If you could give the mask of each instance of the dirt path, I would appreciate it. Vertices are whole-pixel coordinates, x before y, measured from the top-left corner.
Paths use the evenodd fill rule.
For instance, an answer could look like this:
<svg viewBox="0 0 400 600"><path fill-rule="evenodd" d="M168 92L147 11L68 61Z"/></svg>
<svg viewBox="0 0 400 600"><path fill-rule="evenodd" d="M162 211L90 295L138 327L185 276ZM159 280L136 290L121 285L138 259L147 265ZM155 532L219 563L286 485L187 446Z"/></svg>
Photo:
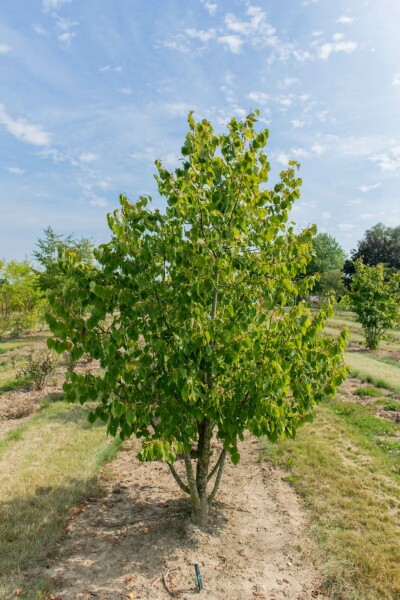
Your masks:
<svg viewBox="0 0 400 600"><path fill-rule="evenodd" d="M224 600L285 599L296 600L317 597L319 576L309 557L312 544L307 536L306 522L298 497L288 484L282 480L282 472L258 461L258 442L249 438L241 447L242 460L237 468L228 463L216 507L212 510L210 532L203 532L188 523L188 505L163 463L141 464L135 458L135 453L129 448L121 452L111 466L112 476L105 481L105 497L91 501L72 517L65 539L58 549L58 555L50 561L47 570L54 582L53 594L61 600L126 600L160 600L172 597L163 584L162 575L169 571L167 584L182 600L193 598L194 584L194 563L199 563L205 588L201 595L205 598Z"/></svg>

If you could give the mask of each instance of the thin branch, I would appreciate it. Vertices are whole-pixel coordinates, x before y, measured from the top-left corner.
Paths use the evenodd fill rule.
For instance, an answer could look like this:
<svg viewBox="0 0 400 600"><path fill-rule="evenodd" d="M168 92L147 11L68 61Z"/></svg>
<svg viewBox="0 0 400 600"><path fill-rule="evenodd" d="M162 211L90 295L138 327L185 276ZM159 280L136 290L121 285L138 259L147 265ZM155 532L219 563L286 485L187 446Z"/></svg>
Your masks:
<svg viewBox="0 0 400 600"><path fill-rule="evenodd" d="M207 481L209 482L213 477L217 471L223 456L223 453L227 451L223 450L222 450L218 459L210 473L208 475Z"/></svg>
<svg viewBox="0 0 400 600"><path fill-rule="evenodd" d="M218 472L215 482L214 487L211 493L208 498L208 501L210 505L213 501L218 491L220 484L224 465L226 456L226 450L224 449L221 454L221 460L219 465Z"/></svg>
<svg viewBox="0 0 400 600"><path fill-rule="evenodd" d="M167 463L173 477L180 488L183 491L189 495L190 495L190 490L188 486L184 484L184 483L173 466L169 463Z"/></svg>

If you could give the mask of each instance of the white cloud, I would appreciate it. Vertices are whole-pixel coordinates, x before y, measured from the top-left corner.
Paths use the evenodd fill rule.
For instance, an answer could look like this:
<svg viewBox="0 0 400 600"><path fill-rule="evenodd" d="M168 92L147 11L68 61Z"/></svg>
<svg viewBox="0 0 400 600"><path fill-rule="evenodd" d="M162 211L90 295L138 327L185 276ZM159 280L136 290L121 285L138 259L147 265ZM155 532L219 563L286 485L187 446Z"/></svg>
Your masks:
<svg viewBox="0 0 400 600"><path fill-rule="evenodd" d="M57 38L59 42L60 42L67 47L69 47L73 38L77 35L76 34L75 32L65 32L63 33L58 35Z"/></svg>
<svg viewBox="0 0 400 600"><path fill-rule="evenodd" d="M331 217L331 213L327 211L326 212L322 212L322 217L325 219L330 219Z"/></svg>
<svg viewBox="0 0 400 600"><path fill-rule="evenodd" d="M6 169L9 173L19 175L24 174L25 172L24 170L18 167L6 167Z"/></svg>
<svg viewBox="0 0 400 600"><path fill-rule="evenodd" d="M397 171L400 167L400 157L387 154L379 154L375 155L370 158L371 161L377 163L380 168L381 168L382 172L388 172Z"/></svg>
<svg viewBox="0 0 400 600"><path fill-rule="evenodd" d="M323 31L321 30L316 30L312 32L312 36L315 37L319 37L323 35Z"/></svg>
<svg viewBox="0 0 400 600"><path fill-rule="evenodd" d="M183 102L176 102L174 103L169 103L165 105L165 108L167 112L175 116L186 117L190 110L194 110L194 107L190 105Z"/></svg>
<svg viewBox="0 0 400 600"><path fill-rule="evenodd" d="M395 86L400 86L400 72L399 72L395 74L392 81L392 85Z"/></svg>
<svg viewBox="0 0 400 600"><path fill-rule="evenodd" d="M343 15L337 19L336 22L342 24L351 24L354 20L353 18L345 15Z"/></svg>
<svg viewBox="0 0 400 600"><path fill-rule="evenodd" d="M299 79L292 77L286 77L282 80L281 85L283 87L290 87L294 85L299 83Z"/></svg>
<svg viewBox="0 0 400 600"><path fill-rule="evenodd" d="M311 148L312 152L316 155L321 155L325 153L326 152L326 148L324 145L318 144L314 144Z"/></svg>
<svg viewBox="0 0 400 600"><path fill-rule="evenodd" d="M95 196L90 200L90 204L93 206L102 207L100 208L106 207L108 203L106 199L102 197Z"/></svg>
<svg viewBox="0 0 400 600"><path fill-rule="evenodd" d="M295 120L297 119L293 120L292 119L291 123L294 128L301 128L305 125L305 121Z"/></svg>
<svg viewBox="0 0 400 600"><path fill-rule="evenodd" d="M73 0L43 0L43 8L46 12L47 11L51 9L56 10L60 8L63 4L69 3Z"/></svg>
<svg viewBox="0 0 400 600"><path fill-rule="evenodd" d="M371 190L381 187L381 183L375 183L377 184L367 185L363 185L358 187L358 189L364 193L366 193L370 191Z"/></svg>
<svg viewBox="0 0 400 600"><path fill-rule="evenodd" d="M45 36L49 35L48 31L41 25L39 24L35 24L34 23L33 28L38 35Z"/></svg>
<svg viewBox="0 0 400 600"><path fill-rule="evenodd" d="M123 87L118 89L119 92L124 95L131 96L133 94L133 90L128 86L127 87Z"/></svg>
<svg viewBox="0 0 400 600"><path fill-rule="evenodd" d="M289 155L283 152L281 152L277 154L276 159L277 162L285 166L287 166L290 159Z"/></svg>
<svg viewBox="0 0 400 600"><path fill-rule="evenodd" d="M376 219L379 217L376 214L372 213L361 213L360 215L359 213L359 218L363 220L367 220Z"/></svg>
<svg viewBox="0 0 400 600"><path fill-rule="evenodd" d="M79 157L79 161L82 163L89 163L98 160L99 156L93 153L81 153Z"/></svg>
<svg viewBox="0 0 400 600"><path fill-rule="evenodd" d="M345 223L341 223L337 225L337 228L341 231L346 232L344 231L349 231L353 229L354 229L355 225L353 224Z"/></svg>
<svg viewBox="0 0 400 600"><path fill-rule="evenodd" d="M358 46L358 43L353 41L343 41L343 34L334 34L332 42L322 44L322 45L317 48L318 56L321 60L327 60L331 54L340 52L350 54L356 50Z"/></svg>
<svg viewBox="0 0 400 600"><path fill-rule="evenodd" d="M218 4L213 2L207 1L202 3L205 5L204 6L211 16L214 15L218 7Z"/></svg>
<svg viewBox="0 0 400 600"><path fill-rule="evenodd" d="M267 94L263 92L252 92L247 95L248 99L257 103L258 104L265 104L268 102L269 98L268 94Z"/></svg>
<svg viewBox="0 0 400 600"><path fill-rule="evenodd" d="M305 158L309 156L309 152L306 150L302 148L292 148L291 150L291 154L296 158Z"/></svg>
<svg viewBox="0 0 400 600"><path fill-rule="evenodd" d="M217 42L227 47L229 51L235 54L241 53L239 52L243 43L243 39L237 35L224 35L217 38Z"/></svg>
<svg viewBox="0 0 400 600"><path fill-rule="evenodd" d="M188 28L185 30L185 34L190 38L199 39L201 42L206 43L215 37L215 31L214 29L204 30L200 30L193 28Z"/></svg>
<svg viewBox="0 0 400 600"><path fill-rule="evenodd" d="M9 45L2 43L0 43L0 54L6 54L10 52L11 51L11 47Z"/></svg>
<svg viewBox="0 0 400 600"><path fill-rule="evenodd" d="M120 66L116 66L106 65L104 66L99 68L99 72L120 72L124 69Z"/></svg>
<svg viewBox="0 0 400 600"><path fill-rule="evenodd" d="M45 146L49 144L50 140L50 135L42 129L40 125L30 123L24 119L13 119L6 111L4 106L0 104L0 123L3 124L8 131L10 133L19 140L38 146Z"/></svg>

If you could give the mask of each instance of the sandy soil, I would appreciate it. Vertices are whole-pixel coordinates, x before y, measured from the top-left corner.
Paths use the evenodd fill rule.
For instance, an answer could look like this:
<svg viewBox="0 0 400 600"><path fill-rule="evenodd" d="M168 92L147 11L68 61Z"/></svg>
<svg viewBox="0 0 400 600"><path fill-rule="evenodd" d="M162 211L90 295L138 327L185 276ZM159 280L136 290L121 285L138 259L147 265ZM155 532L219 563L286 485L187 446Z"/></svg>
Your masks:
<svg viewBox="0 0 400 600"><path fill-rule="evenodd" d="M166 466L160 463L142 464L136 460L132 445L128 445L107 468L108 473L103 482L105 497L89 501L73 511L64 539L48 566L47 572L53 580L53 596L59 600L119 599L156 600L177 597L185 600L197 593L194 582L194 564L199 563L205 589L200 593L203 598L229 600L265 599L272 600L318 598L320 577L311 559L312 543L307 534L307 523L299 500L292 488L282 479L283 473L267 464L258 462L258 440L247 439L241 447L242 460L237 468L228 463L216 506L212 509L209 530L202 531L190 524L188 504L170 475ZM165 582L162 577L168 572Z"/></svg>

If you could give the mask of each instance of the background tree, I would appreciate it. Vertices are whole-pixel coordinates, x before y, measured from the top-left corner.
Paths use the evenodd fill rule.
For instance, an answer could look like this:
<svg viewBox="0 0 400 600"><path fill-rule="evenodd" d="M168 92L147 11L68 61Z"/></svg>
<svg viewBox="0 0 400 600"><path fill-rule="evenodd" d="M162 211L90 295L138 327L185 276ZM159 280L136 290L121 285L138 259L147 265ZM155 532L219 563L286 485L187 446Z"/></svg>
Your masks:
<svg viewBox="0 0 400 600"><path fill-rule="evenodd" d="M351 279L355 272L355 264L357 260L362 260L364 264L371 266L383 264L389 273L400 270L400 226L394 228L388 227L380 223L366 231L363 238L358 243L358 247L351 252L351 260L346 260L343 268L346 280L350 286Z"/></svg>
<svg viewBox="0 0 400 600"><path fill-rule="evenodd" d="M77 357L86 351L100 361L101 369L97 374L68 373L64 389L71 399L97 402L90 418L106 421L109 433L124 438L135 435L143 440L139 456L144 460L161 459L167 462L176 481L191 497L193 521L202 525L207 522L208 506L217 493L227 452L235 464L239 461L238 443L246 430L274 441L281 435L293 437L298 426L313 417L315 404L335 391L347 372L343 365L344 333L335 341L322 334L329 306L313 316L304 302L294 303L295 297L306 294L313 281L304 276L309 259L314 226L296 234L288 218L293 203L299 196L300 181L292 167L281 173L280 182L269 191L265 186L270 168L264 149L269 131L255 131L256 116L252 113L242 122L232 119L225 134L215 134L209 121L196 122L189 115L189 131L182 149L182 167L171 173L157 161L158 192L167 199L166 213L147 208L147 196L132 204L121 196L121 209L108 216L113 239L95 251L98 267L80 263L70 253L66 266L70 284L50 295L53 313L47 319L55 337L48 344L59 352L70 350ZM173 465L178 456L183 455L184 470ZM219 458L212 458L212 444L219 444Z"/></svg>
<svg viewBox="0 0 400 600"><path fill-rule="evenodd" d="M14 335L22 333L35 327L44 321L43 299L37 288L37 278L31 264L27 261L17 262L19 261L0 261L0 334L10 333Z"/></svg>
<svg viewBox="0 0 400 600"><path fill-rule="evenodd" d="M93 261L93 252L94 244L90 239L83 237L79 239L75 239L72 234L67 236L56 234L50 226L44 229L44 237L38 240L37 244L38 250L33 252L33 257L40 267L36 272L37 276L38 286L43 292L54 289L58 286L63 284L65 274L60 267L62 256L67 251L74 254L77 260L86 264L91 264Z"/></svg>
<svg viewBox="0 0 400 600"><path fill-rule="evenodd" d="M316 282L312 293L327 297L334 291L338 300L345 292L344 285L342 279L342 270L346 257L345 252L334 237L326 233L320 233L313 238L312 245L312 257L307 267L307 275L312 275L319 274L319 278Z"/></svg>
<svg viewBox="0 0 400 600"><path fill-rule="evenodd" d="M394 273L385 278L385 270L383 265L369 266L364 264L359 259L355 264L355 275L353 276L350 297L353 309L363 327L367 348L373 350L377 348L380 340L386 331L398 323L400 315L400 273Z"/></svg>

